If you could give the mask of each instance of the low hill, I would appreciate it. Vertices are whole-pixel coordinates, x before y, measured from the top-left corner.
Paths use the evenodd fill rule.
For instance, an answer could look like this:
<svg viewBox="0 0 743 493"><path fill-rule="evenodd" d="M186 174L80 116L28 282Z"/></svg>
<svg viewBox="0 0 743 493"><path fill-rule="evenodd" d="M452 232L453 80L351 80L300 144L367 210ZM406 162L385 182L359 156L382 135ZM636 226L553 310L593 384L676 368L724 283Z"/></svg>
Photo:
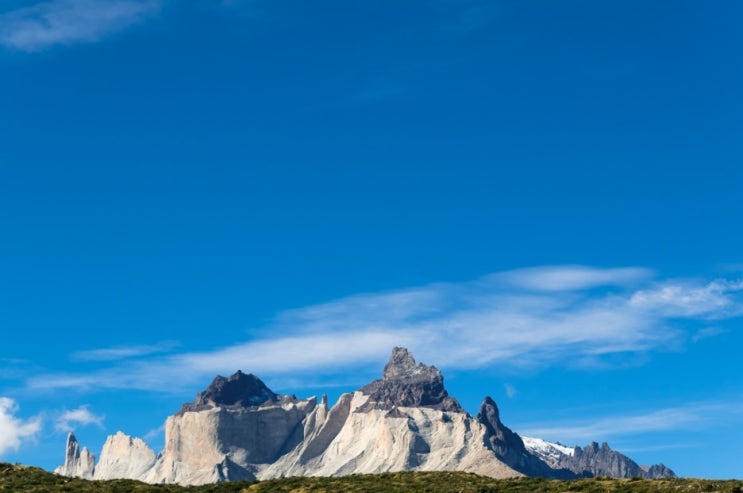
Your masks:
<svg viewBox="0 0 743 493"><path fill-rule="evenodd" d="M617 479L597 478L566 481L531 478L503 479L494 479L463 472L404 472L324 478L286 478L255 482L227 482L200 486L154 485L132 480L109 480L93 481L56 475L35 467L0 463L0 492L30 492L34 493L57 492L125 493L132 492L226 493L313 492L354 492L359 493L374 492L481 493L532 492L553 493L571 492L602 493L661 493L666 492L687 493L706 492L743 493L743 481L726 481L687 479Z"/></svg>

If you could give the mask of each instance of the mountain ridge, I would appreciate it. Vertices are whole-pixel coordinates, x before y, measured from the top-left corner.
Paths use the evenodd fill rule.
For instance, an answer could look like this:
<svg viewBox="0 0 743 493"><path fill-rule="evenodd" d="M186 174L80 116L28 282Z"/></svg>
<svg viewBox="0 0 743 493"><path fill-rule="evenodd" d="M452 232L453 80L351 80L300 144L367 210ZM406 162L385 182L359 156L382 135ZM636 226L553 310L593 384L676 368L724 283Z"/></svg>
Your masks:
<svg viewBox="0 0 743 493"><path fill-rule="evenodd" d="M563 479L594 475L628 475L647 477L674 477L674 472L662 465L642 468L628 458L606 447L575 447L573 456L564 453L549 460L527 446L520 436L502 423L498 406L489 396L485 398L476 417L471 416L445 389L443 375L436 367L417 363L407 348L395 347L381 377L353 392L342 394L332 407L328 406L327 397L302 399L272 392L257 376L239 371L229 377L217 376L208 387L165 421L165 449L157 455L142 441L119 432L108 437L98 462L86 449L81 450L73 434L68 438L64 463L54 471L62 475L100 479L135 479L153 483L201 484L225 481L267 479L288 476L328 476L410 470L415 471L453 470L476 473L496 478L535 476Z"/></svg>

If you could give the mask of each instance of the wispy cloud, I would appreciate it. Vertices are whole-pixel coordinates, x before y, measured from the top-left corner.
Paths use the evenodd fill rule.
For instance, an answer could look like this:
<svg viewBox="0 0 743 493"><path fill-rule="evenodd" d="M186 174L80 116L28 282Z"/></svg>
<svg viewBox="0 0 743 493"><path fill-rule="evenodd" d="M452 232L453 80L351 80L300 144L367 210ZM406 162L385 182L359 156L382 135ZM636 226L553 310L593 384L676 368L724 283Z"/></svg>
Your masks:
<svg viewBox="0 0 743 493"><path fill-rule="evenodd" d="M583 361L601 361L608 356L644 354L687 342L686 324L701 320L738 316L743 306L740 281L656 281L649 270L637 268L602 269L580 266L558 266L500 272L466 283L441 283L382 293L357 295L279 314L260 337L217 349L146 357L117 363L97 372L39 375L26 382L34 388L131 388L162 391L161 381L174 382L168 387L175 392L210 379L215 373L228 374L238 369L272 377L312 372L314 376L341 372L348 376L382 363L393 345L407 345L420 360L448 368L477 368L494 365L516 368L574 364Z"/></svg>
<svg viewBox="0 0 743 493"><path fill-rule="evenodd" d="M730 296L743 291L743 281L721 280L719 279L699 286L689 282L670 282L662 283L656 287L636 292L630 300L630 305L635 308L653 311L664 317L699 317L710 319L727 318L743 314L743 307L737 298Z"/></svg>
<svg viewBox="0 0 743 493"><path fill-rule="evenodd" d="M728 422L730 416L738 415L743 402L738 400L721 402L699 402L677 407L666 408L639 414L626 414L603 417L590 422L583 421L563 421L548 423L526 423L514 427L518 432L526 436L537 436L545 439L573 445L581 445L591 441L604 441L613 438L635 436L687 428L692 425L699 426L711 426L717 423Z"/></svg>
<svg viewBox="0 0 743 493"><path fill-rule="evenodd" d="M72 354L71 359L79 361L106 361L119 360L144 356L171 351L180 344L172 341L167 341L152 345L140 345L120 346L90 350L79 351Z"/></svg>
<svg viewBox="0 0 743 493"><path fill-rule="evenodd" d="M103 428L103 423L104 417L101 415L94 415L88 408L88 406L81 406L76 409L64 411L55 419L55 430L65 432L74 431L76 427L94 425Z"/></svg>
<svg viewBox="0 0 743 493"><path fill-rule="evenodd" d="M585 266L574 265L572 266L551 266L520 269L492 275L494 279L511 284L515 287L539 291L569 291L582 290L605 286L632 286L652 278L654 273L650 270L641 268L623 268L603 269Z"/></svg>
<svg viewBox="0 0 743 493"><path fill-rule="evenodd" d="M41 429L41 418L36 417L25 420L16 417L18 407L15 401L6 397L0 397L0 457L10 450L17 450L20 446L22 441L35 438Z"/></svg>
<svg viewBox="0 0 743 493"><path fill-rule="evenodd" d="M30 6L0 14L0 44L8 48L30 52L42 50L51 46L97 41L108 35L122 30L130 25L138 23L159 12L161 0L51 0L35 3Z"/></svg>
<svg viewBox="0 0 743 493"><path fill-rule="evenodd" d="M158 427L150 430L143 435L143 439L147 442L151 442L156 439L162 437L165 431L165 424L163 424Z"/></svg>
<svg viewBox="0 0 743 493"><path fill-rule="evenodd" d="M724 329L717 327L706 327L701 329L694 334L691 339L693 343L697 343L702 340L718 336L727 333L728 331Z"/></svg>

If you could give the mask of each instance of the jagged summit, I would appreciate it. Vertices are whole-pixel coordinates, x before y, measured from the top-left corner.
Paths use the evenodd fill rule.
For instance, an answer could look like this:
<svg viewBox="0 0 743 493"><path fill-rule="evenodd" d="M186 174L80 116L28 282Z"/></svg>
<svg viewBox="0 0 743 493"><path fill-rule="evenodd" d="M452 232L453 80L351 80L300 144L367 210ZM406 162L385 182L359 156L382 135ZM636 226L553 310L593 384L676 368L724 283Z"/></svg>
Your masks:
<svg viewBox="0 0 743 493"><path fill-rule="evenodd" d="M417 366L413 355L405 348L399 347L395 347L392 351L390 358L383 371L383 380L407 380L419 378L428 374L441 373L433 366L427 366L420 362Z"/></svg>
<svg viewBox="0 0 743 493"><path fill-rule="evenodd" d="M434 366L428 366L422 363L416 364L414 357L406 348L396 347L392 350L390 358L384 369L382 379L377 380L359 389L362 393L369 396L368 401L356 411L364 412L374 409L387 409L391 410L397 407L424 407L453 412L465 412L456 400L448 395L443 383L444 379L440 371Z"/></svg>
<svg viewBox="0 0 743 493"><path fill-rule="evenodd" d="M528 437L523 440L527 450L533 455L539 458L555 470L570 472L576 477L589 477L598 476L621 477L668 478L676 477L675 473L663 464L658 464L651 466L641 466L628 457L614 450L605 441L601 445L594 441L582 448L577 446L572 448L556 443L552 443L541 439Z"/></svg>
<svg viewBox="0 0 743 493"><path fill-rule="evenodd" d="M184 404L179 413L206 409L212 407L221 407L228 406L245 407L258 406L267 402L278 402L281 398L272 391L256 376L252 374L246 374L239 370L228 378L218 375L206 389L198 394L193 403Z"/></svg>

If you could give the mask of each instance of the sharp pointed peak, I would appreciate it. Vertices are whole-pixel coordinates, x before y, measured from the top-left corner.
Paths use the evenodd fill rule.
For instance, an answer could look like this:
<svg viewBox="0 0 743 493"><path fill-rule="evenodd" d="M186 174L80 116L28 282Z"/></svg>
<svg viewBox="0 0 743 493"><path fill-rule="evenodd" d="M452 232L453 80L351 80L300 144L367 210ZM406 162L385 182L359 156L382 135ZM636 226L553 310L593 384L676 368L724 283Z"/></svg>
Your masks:
<svg viewBox="0 0 743 493"><path fill-rule="evenodd" d="M490 406L495 406L497 409L497 405L495 401L488 395L487 394L484 398L482 403L481 406L487 405Z"/></svg>
<svg viewBox="0 0 743 493"><path fill-rule="evenodd" d="M431 366L421 363L417 363L413 355L407 348L401 347L394 347L392 351L389 359L383 370L383 380L402 380L434 377L441 377L441 373L435 366Z"/></svg>

